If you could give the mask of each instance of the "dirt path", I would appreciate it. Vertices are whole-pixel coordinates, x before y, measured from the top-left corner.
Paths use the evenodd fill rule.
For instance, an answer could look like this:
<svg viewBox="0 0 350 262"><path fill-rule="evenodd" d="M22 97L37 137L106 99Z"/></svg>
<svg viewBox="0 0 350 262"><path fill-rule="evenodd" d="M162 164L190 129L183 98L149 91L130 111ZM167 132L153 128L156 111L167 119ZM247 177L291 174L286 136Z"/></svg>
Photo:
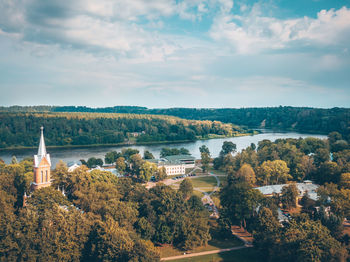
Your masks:
<svg viewBox="0 0 350 262"><path fill-rule="evenodd" d="M248 246L238 246L240 247L235 247L223 249L207 251L197 253L189 254L182 255L169 257L163 258L161 258L161 261L165 261L174 260L180 259L193 257L207 255L219 253L226 252L234 250L240 250L238 249L248 248Z"/></svg>

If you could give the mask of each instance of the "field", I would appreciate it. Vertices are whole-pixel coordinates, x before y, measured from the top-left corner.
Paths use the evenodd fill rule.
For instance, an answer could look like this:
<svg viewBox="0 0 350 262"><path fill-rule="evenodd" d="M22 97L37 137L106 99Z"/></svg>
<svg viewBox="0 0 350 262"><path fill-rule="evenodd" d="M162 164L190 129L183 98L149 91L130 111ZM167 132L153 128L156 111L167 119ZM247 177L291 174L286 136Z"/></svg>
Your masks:
<svg viewBox="0 0 350 262"><path fill-rule="evenodd" d="M183 259L172 260L170 261L183 262L254 262L263 261L258 251L257 251L253 248L246 248L244 249L236 250L215 254L207 255L189 258Z"/></svg>
<svg viewBox="0 0 350 262"><path fill-rule="evenodd" d="M199 247L196 248L190 251L191 253L195 253L207 251L234 247L243 245L243 242L234 236L224 237L223 236L220 232L216 220L210 220L210 233L212 237L213 238L209 241L207 246ZM163 246L165 247L160 247L161 257L165 257L181 255L184 253L184 250L179 250L171 246Z"/></svg>
<svg viewBox="0 0 350 262"><path fill-rule="evenodd" d="M217 185L217 181L216 181L215 177L209 176L205 177L195 177L191 179L191 181L193 185L194 188L213 188Z"/></svg>

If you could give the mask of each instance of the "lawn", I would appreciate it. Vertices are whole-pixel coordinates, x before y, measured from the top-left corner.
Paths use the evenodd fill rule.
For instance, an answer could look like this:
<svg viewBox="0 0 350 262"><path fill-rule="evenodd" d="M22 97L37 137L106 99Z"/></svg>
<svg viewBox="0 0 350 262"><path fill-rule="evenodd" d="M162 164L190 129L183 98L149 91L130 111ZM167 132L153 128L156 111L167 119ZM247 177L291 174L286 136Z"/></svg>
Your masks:
<svg viewBox="0 0 350 262"><path fill-rule="evenodd" d="M206 251L221 249L225 248L229 248L237 246L242 246L243 242L232 235L232 236L227 237L223 237L220 233L218 229L217 221L211 219L210 223L211 227L210 229L210 233L213 239L209 241L207 246L198 247L190 251L192 253L196 253ZM181 255L185 252L182 250L177 249L169 245L169 246L160 247L159 250L160 248L161 257L165 257Z"/></svg>
<svg viewBox="0 0 350 262"><path fill-rule="evenodd" d="M202 198L204 195L202 192L195 190L193 191L193 195L195 195L199 197L200 198Z"/></svg>
<svg viewBox="0 0 350 262"><path fill-rule="evenodd" d="M192 183L194 188L212 188L216 186L217 185L217 181L216 181L215 177L209 176L205 176L207 177L192 177Z"/></svg>
<svg viewBox="0 0 350 262"><path fill-rule="evenodd" d="M235 262L253 262L262 261L261 256L257 250L253 248L247 248L245 249L236 250L215 254L207 255L189 258L183 259L172 260L172 261L181 262Z"/></svg>

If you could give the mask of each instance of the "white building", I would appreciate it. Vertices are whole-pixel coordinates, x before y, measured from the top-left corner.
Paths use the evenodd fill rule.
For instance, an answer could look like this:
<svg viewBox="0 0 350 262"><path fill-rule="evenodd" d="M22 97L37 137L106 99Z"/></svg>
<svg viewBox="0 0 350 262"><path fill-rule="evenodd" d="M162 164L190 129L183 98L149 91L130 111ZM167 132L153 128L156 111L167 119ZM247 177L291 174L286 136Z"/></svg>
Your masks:
<svg viewBox="0 0 350 262"><path fill-rule="evenodd" d="M316 201L318 197L316 192L319 186L320 185L313 184L311 181L307 180L302 183L296 183L296 186L298 190L299 194L299 198L301 198L307 191L310 198L311 199ZM254 188L257 189L263 194L267 196L271 196L274 194L281 194L283 186L287 186L290 184L282 184L278 185L271 185Z"/></svg>
<svg viewBox="0 0 350 262"><path fill-rule="evenodd" d="M177 175L184 175L186 172L186 168L194 168L195 166L195 158L189 155L175 155L173 156L168 156L160 159L156 159L148 160L147 161L157 164L158 168L162 168L164 167L168 176Z"/></svg>

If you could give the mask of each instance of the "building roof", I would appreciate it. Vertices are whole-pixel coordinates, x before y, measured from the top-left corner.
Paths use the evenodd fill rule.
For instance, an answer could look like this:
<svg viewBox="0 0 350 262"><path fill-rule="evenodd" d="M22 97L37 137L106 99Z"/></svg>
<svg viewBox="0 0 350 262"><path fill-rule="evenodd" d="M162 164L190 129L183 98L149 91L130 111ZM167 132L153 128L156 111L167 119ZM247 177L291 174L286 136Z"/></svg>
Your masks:
<svg viewBox="0 0 350 262"><path fill-rule="evenodd" d="M319 185L309 183L309 182L305 183L296 183L296 185L299 191L299 196L304 195L307 190L308 193L310 198L316 201L318 197L317 194L316 190L318 189ZM265 195L271 195L274 193L279 194L282 192L282 188L285 186L290 185L288 184L281 184L279 185L271 185L259 187L255 188L257 189L262 193Z"/></svg>
<svg viewBox="0 0 350 262"><path fill-rule="evenodd" d="M196 158L190 155L171 155L173 156L168 156L164 157L164 159L170 162L173 161L194 161L195 159Z"/></svg>
<svg viewBox="0 0 350 262"><path fill-rule="evenodd" d="M41 133L40 140L39 144L38 153L37 155L34 155L34 166L37 167L38 167L43 158L47 158L46 159L51 167L51 163L50 156L51 155L47 154L46 149L43 132L44 127L41 127Z"/></svg>

